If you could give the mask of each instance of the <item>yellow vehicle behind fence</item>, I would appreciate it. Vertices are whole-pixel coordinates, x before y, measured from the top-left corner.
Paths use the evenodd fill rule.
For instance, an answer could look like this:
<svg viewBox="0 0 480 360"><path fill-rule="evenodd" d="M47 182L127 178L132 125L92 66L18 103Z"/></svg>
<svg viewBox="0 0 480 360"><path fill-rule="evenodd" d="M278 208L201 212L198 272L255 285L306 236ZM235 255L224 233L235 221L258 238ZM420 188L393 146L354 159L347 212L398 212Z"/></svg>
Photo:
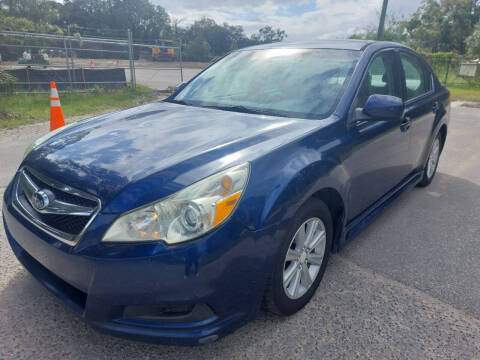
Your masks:
<svg viewBox="0 0 480 360"><path fill-rule="evenodd" d="M152 50L151 54L153 62L154 61L173 61L175 58L175 53L174 49L169 47L173 47L173 41L169 40L158 40L157 43L158 47L153 47Z"/></svg>

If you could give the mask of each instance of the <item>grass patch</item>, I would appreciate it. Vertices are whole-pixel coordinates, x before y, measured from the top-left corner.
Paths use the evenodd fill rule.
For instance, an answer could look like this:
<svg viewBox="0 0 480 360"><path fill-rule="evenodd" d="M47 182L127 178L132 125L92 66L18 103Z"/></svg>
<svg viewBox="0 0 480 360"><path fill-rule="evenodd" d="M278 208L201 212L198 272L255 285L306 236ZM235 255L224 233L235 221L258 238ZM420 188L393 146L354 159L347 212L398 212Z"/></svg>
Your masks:
<svg viewBox="0 0 480 360"><path fill-rule="evenodd" d="M143 86L137 86L136 90L127 89L109 90L98 89L88 93L61 93L60 98L64 115L67 118L73 116L95 114L110 110L126 108L153 101L157 98L152 90ZM10 95L0 96L0 128L11 127L36 122L49 120L50 112L50 105L49 94Z"/></svg>
<svg viewBox="0 0 480 360"><path fill-rule="evenodd" d="M458 76L456 70L449 73L447 84L447 88L451 91L451 101L463 101L480 102L480 79L476 78L472 79ZM439 78L442 82L444 80L444 76L439 76Z"/></svg>
<svg viewBox="0 0 480 360"><path fill-rule="evenodd" d="M463 101L480 102L480 88L474 88L454 87L450 87L449 85L448 89L450 90L451 94L451 100L454 101Z"/></svg>
<svg viewBox="0 0 480 360"><path fill-rule="evenodd" d="M455 66L452 66L451 65L447 80L445 71L446 67L445 64L435 67L434 65L435 72L440 82L445 83L446 79L447 87L451 93L451 101L459 101L480 102L480 78L472 78L462 77L458 75L459 69L459 61Z"/></svg>

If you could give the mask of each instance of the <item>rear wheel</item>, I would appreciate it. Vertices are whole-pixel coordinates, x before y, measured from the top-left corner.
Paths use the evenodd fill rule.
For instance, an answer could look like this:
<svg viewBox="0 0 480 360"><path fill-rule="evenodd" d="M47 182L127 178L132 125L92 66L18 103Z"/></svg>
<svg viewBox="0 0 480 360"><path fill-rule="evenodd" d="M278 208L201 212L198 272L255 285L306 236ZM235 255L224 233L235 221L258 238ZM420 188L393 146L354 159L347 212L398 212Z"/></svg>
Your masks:
<svg viewBox="0 0 480 360"><path fill-rule="evenodd" d="M436 172L441 151L441 138L439 133L433 143L430 152L423 174L423 178L418 184L418 186L423 187L427 186L431 183Z"/></svg>
<svg viewBox="0 0 480 360"><path fill-rule="evenodd" d="M325 271L327 264L333 236L332 221L328 208L323 202L317 199L312 199L307 202L297 213L287 236L283 241L275 262L272 274L267 285L264 301L267 310L282 315L289 315L295 313L307 304L317 289Z"/></svg>

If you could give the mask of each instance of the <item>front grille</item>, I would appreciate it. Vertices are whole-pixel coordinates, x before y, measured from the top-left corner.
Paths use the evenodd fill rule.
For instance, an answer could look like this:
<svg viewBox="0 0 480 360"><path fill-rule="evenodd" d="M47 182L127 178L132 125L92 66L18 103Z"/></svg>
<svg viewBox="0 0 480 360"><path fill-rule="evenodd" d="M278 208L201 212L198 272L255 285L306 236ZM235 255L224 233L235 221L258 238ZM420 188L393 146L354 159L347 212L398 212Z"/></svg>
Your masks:
<svg viewBox="0 0 480 360"><path fill-rule="evenodd" d="M62 241L70 245L74 245L79 239L98 212L100 208L100 201L91 195L56 181L45 176L30 168L24 168L19 171L16 181L16 195L14 200L14 204L18 211L31 222Z"/></svg>
<svg viewBox="0 0 480 360"><path fill-rule="evenodd" d="M82 232L89 220L89 217L83 216L60 215L56 214L40 214L39 212L39 217L42 221L51 226L57 229L70 234L77 235Z"/></svg>
<svg viewBox="0 0 480 360"><path fill-rule="evenodd" d="M97 206L97 202L80 196L75 195L71 193L63 191L57 188L50 185L44 181L43 181L37 176L27 169L23 169L24 173L28 175L35 183L39 188L52 190L51 191L55 194L55 198L63 202L75 204L88 207L93 207L93 208Z"/></svg>

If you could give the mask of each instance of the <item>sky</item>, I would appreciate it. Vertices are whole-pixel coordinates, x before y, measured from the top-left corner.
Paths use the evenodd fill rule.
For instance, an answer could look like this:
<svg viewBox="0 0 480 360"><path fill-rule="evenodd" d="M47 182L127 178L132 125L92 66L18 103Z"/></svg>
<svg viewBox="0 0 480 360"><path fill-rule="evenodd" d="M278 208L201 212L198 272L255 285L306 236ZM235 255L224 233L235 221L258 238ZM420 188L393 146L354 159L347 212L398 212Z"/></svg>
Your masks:
<svg viewBox="0 0 480 360"><path fill-rule="evenodd" d="M328 38L343 38L359 30L377 23L383 0L264 0L152 0L153 3L164 7L171 17L181 20L181 25L188 25L204 16L212 18L219 24L226 22L233 25L242 25L247 34L251 34L265 25L269 25L286 30L289 40L321 39ZM388 10L397 16L407 16L416 10L422 0L389 0Z"/></svg>

